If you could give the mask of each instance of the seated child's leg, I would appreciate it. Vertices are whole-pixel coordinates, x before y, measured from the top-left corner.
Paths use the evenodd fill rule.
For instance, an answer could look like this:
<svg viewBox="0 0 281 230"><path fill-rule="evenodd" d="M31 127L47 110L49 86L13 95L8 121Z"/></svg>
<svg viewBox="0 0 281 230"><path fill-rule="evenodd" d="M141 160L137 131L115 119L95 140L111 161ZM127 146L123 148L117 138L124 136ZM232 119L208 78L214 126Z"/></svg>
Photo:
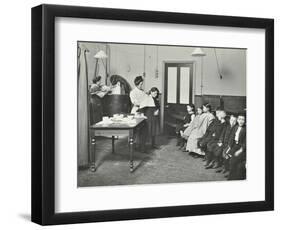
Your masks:
<svg viewBox="0 0 281 230"><path fill-rule="evenodd" d="M246 179L246 174L245 161L240 161L242 162L238 163L237 168L237 178L238 180L242 180Z"/></svg>
<svg viewBox="0 0 281 230"><path fill-rule="evenodd" d="M227 172L229 171L229 161L231 160L227 159L223 159L223 161L224 171Z"/></svg>
<svg viewBox="0 0 281 230"><path fill-rule="evenodd" d="M207 138L203 138L199 141L198 142L198 147L203 151L207 151L207 145L210 140Z"/></svg>
<svg viewBox="0 0 281 230"><path fill-rule="evenodd" d="M228 155L229 154L233 156L235 152L241 148L241 146L240 145L236 145L236 144L228 151Z"/></svg>
<svg viewBox="0 0 281 230"><path fill-rule="evenodd" d="M231 157L230 162L230 167L229 171L230 169L229 178L227 179L232 180L238 180L239 178L239 166L238 168L239 164L243 161L243 155L242 152L239 156L235 156L235 155Z"/></svg>
<svg viewBox="0 0 281 230"><path fill-rule="evenodd" d="M214 156L215 160L218 164L218 167L221 167L223 164L223 160L222 156L223 148L222 146L218 146L218 145L214 148L213 152L214 150Z"/></svg>
<svg viewBox="0 0 281 230"><path fill-rule="evenodd" d="M205 149L207 150L205 150L206 154L206 158L207 160L206 164L210 163L213 159L213 150L212 152L213 147L212 149L212 144L210 143L208 143ZM205 142L204 144L201 146L204 146Z"/></svg>

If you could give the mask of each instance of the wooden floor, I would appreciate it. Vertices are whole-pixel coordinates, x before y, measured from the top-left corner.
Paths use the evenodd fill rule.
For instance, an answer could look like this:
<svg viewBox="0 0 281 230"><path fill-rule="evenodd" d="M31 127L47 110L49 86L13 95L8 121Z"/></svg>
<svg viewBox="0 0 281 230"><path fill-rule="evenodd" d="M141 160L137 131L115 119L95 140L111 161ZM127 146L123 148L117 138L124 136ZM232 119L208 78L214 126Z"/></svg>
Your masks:
<svg viewBox="0 0 281 230"><path fill-rule="evenodd" d="M103 139L97 140L97 156L96 154L97 171L93 173L86 169L80 169L78 172L78 187L93 186L120 185L143 184L170 183L195 182L210 181L221 181L226 180L223 174L215 172L215 169L206 170L204 167L204 163L201 158L194 159L187 153L180 151L176 145L176 139L163 136L158 138L158 143L161 149L152 151L145 153L135 152L134 159L135 168L134 172L130 173L129 168L129 153L128 149L127 138L117 140L115 144L115 154L111 154L111 139Z"/></svg>

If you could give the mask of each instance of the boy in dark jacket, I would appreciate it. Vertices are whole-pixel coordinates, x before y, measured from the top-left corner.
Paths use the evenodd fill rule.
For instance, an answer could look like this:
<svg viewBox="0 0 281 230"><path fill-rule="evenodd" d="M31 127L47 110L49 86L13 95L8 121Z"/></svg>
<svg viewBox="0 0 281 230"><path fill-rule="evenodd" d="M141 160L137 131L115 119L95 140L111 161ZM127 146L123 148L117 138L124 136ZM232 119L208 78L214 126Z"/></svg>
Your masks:
<svg viewBox="0 0 281 230"><path fill-rule="evenodd" d="M245 179L245 175L246 151L246 116L243 114L239 114L237 120L238 124L232 133L232 134L229 141L229 148L226 153L230 158L229 167L229 173L228 180L236 180Z"/></svg>
<svg viewBox="0 0 281 230"><path fill-rule="evenodd" d="M224 166L226 172L227 168L228 160L223 157L223 153L228 149L228 145L229 139L235 127L237 122L237 118L235 115L231 115L228 122L226 122L225 128L222 132L217 142L213 143L211 146L211 143L208 147L208 151L212 153L214 155L212 155L214 163L212 167L214 168L218 168L222 166ZM223 170L221 169L220 169L215 172L220 172Z"/></svg>
<svg viewBox="0 0 281 230"><path fill-rule="evenodd" d="M216 115L218 119L218 121L215 126L211 135L211 137L208 143L207 144L207 148L205 152L206 154L206 159L207 161L205 165L207 170L208 169L214 167L215 169L218 165L216 164L219 162L215 161L215 157L214 152L216 148L220 138L226 130L227 124L226 120L225 119L226 115L225 111L221 110L218 110Z"/></svg>
<svg viewBox="0 0 281 230"><path fill-rule="evenodd" d="M223 171L223 173L225 173L229 171L229 159L226 154L226 150L227 151L229 147L228 142L229 144L229 140L236 127L237 123L237 116L232 114L233 115L230 115L229 121L226 127L225 132L223 132L218 142L216 148L212 151L214 151L214 157L215 159L218 163L218 168L222 166L223 166L223 169L218 169L216 172L218 173Z"/></svg>
<svg viewBox="0 0 281 230"><path fill-rule="evenodd" d="M218 121L217 115L219 111L220 110L216 110L216 118L211 121L211 122L207 128L205 134L198 140L198 144L197 144L200 149L204 152L206 152L207 148L207 144L212 140L212 136L216 129L217 124L219 124L219 119Z"/></svg>

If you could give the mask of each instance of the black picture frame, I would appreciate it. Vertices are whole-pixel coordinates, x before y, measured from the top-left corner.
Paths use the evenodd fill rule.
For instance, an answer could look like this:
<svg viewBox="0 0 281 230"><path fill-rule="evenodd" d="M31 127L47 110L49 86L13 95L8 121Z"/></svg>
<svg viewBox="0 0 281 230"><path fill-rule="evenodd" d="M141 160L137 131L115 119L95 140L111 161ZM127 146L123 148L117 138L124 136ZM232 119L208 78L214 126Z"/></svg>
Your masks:
<svg viewBox="0 0 281 230"><path fill-rule="evenodd" d="M274 23L273 19L239 17L193 14L117 9L53 5L41 5L32 8L32 131L32 221L42 225L64 224L122 220L187 216L258 211L274 210ZM195 205L166 207L146 208L80 212L64 213L55 213L55 57L55 17L62 17L119 20L145 22L202 25L265 29L265 105L265 135L265 201L260 201Z"/></svg>

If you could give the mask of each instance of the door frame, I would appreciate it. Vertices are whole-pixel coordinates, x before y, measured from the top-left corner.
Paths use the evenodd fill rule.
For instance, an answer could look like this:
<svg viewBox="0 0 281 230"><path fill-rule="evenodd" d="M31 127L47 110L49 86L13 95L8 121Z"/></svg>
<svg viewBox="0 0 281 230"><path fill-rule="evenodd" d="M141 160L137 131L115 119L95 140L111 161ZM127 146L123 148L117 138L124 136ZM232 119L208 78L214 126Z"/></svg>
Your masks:
<svg viewBox="0 0 281 230"><path fill-rule="evenodd" d="M160 113L161 117L160 122L161 133L163 132L164 128L164 118L165 102L166 96L165 91L166 87L165 82L165 65L168 64L192 64L192 84L192 88L191 99L192 103L194 103L194 99L196 88L196 61L194 60L185 60L187 61L179 60L164 60L162 63L162 91L161 104Z"/></svg>

